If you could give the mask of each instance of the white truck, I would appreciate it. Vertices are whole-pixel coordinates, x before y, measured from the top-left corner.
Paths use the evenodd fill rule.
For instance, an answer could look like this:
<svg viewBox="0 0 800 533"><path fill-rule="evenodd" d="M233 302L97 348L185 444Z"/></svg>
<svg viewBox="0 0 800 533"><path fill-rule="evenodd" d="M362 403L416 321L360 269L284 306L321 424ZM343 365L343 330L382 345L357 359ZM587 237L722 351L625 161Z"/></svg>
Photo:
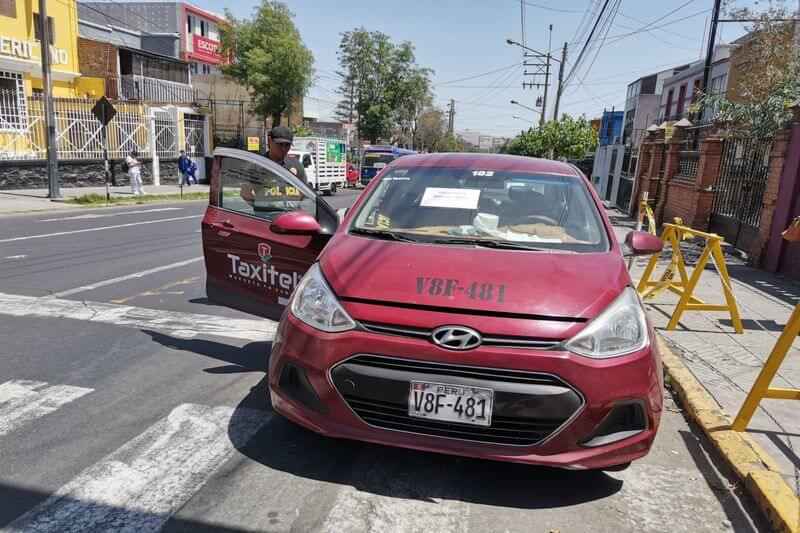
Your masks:
<svg viewBox="0 0 800 533"><path fill-rule="evenodd" d="M346 146L344 141L332 138L310 137L295 137L289 157L297 157L305 169L309 186L326 195L334 195L339 187L345 187L347 182L346 171Z"/></svg>

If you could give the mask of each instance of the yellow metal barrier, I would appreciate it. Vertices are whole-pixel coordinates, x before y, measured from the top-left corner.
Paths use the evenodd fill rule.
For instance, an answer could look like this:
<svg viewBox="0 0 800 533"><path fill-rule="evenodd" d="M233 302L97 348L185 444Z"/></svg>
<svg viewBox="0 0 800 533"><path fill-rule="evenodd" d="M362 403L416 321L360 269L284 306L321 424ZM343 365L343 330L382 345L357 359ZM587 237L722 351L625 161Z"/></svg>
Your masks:
<svg viewBox="0 0 800 533"><path fill-rule="evenodd" d="M680 299L666 329L674 331L684 311L701 310L728 311L731 317L735 333L744 333L737 305L731 288L729 276L720 245L725 240L717 235L699 231L681 225L665 223L661 241L665 244L669 242L674 255L659 281L650 281L661 252L652 256L638 285L637 289L645 299L651 299L667 290L679 295ZM726 304L710 304L694 296L693 292L707 263L712 259L722 280L722 289L726 299ZM693 271L689 277L680 247L681 240L692 237L699 237L705 239L705 246ZM674 280L676 273L679 280Z"/></svg>
<svg viewBox="0 0 800 533"><path fill-rule="evenodd" d="M648 222L648 232L654 235L658 234L657 233L656 220L652 209L649 205L649 195L648 191L643 191L641 195L637 217L637 223L636 230L638 231L642 229L644 218L647 218Z"/></svg>
<svg viewBox="0 0 800 533"><path fill-rule="evenodd" d="M763 398L800 400L800 390L795 389L777 388L769 387L772 381L792 345L794 340L800 332L800 303L798 303L760 372L732 425L732 429L736 431L744 431L749 423L756 409Z"/></svg>

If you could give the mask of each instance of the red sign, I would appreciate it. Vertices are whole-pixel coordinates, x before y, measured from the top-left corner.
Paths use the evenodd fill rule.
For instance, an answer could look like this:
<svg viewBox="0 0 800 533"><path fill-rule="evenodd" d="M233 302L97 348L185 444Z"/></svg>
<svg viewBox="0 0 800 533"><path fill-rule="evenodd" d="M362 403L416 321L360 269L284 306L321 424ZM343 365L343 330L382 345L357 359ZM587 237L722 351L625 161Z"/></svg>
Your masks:
<svg viewBox="0 0 800 533"><path fill-rule="evenodd" d="M222 60L219 52L220 43L197 34L193 34L193 56L208 62L216 64Z"/></svg>

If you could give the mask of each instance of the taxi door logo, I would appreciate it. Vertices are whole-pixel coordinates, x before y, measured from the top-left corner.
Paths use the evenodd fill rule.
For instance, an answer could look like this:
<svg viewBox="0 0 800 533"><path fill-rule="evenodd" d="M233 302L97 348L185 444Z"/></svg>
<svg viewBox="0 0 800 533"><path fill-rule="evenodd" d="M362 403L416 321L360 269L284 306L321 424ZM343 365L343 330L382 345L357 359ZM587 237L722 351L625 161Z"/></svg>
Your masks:
<svg viewBox="0 0 800 533"><path fill-rule="evenodd" d="M258 243L258 255L265 264L272 258L271 251L271 246L266 243Z"/></svg>

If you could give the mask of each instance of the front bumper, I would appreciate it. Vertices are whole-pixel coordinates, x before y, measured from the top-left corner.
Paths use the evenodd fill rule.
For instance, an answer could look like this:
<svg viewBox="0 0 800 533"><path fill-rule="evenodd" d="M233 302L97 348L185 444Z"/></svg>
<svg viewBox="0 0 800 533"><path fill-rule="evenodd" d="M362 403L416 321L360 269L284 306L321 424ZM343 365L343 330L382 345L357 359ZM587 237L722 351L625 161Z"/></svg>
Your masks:
<svg viewBox="0 0 800 533"><path fill-rule="evenodd" d="M663 402L663 382L659 359L652 346L628 356L605 360L594 360L559 351L483 347L463 352L445 350L423 340L403 338L358 330L328 335L302 324L287 312L279 325L270 360L270 393L274 408L288 418L309 429L326 435L423 450L482 458L572 468L603 468L625 463L644 456L649 450L657 431ZM431 365L444 365L445 371L438 371L437 381L485 386L499 372L509 371L517 375L550 377L551 381L537 381L539 389L520 389L519 384L494 384L496 396L492 430L481 434L475 427L447 424L447 430L406 427L402 411L403 389L407 397L407 378L428 380ZM643 428L620 440L604 444L602 438L587 442L613 415L616 407L633 404L639 405L646 421ZM355 381L361 394L382 396L392 401L393 416L376 419L369 411L365 413L344 388L347 380ZM365 356L404 363L400 370L356 366ZM288 368L300 370L306 387L289 388L285 379ZM447 375L447 368L487 369L488 376ZM504 428L519 427L517 416L527 417L532 425L517 433ZM423 368L408 370L406 362L421 362ZM382 382L375 381L376 376L393 378ZM297 390L314 389L304 397ZM507 395L516 390L527 397Z"/></svg>

